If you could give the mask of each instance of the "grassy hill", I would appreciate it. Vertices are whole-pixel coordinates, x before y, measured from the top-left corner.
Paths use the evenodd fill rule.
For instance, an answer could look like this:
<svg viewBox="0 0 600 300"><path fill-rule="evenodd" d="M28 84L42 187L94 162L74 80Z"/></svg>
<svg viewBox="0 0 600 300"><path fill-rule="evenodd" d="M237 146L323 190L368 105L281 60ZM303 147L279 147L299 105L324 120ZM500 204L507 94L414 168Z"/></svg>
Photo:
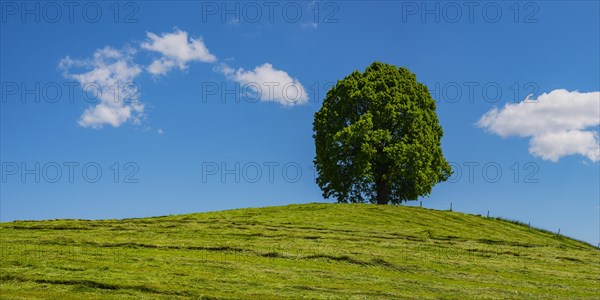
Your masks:
<svg viewBox="0 0 600 300"><path fill-rule="evenodd" d="M83 220L22 221L1 223L0 298L7 299L49 298L53 299L142 298L224 298L289 299L308 298L373 299L406 298L558 298L598 299L600 292L600 251L591 245L513 222L453 212L431 210L417 207L326 204L307 204L136 219L87 221Z"/></svg>

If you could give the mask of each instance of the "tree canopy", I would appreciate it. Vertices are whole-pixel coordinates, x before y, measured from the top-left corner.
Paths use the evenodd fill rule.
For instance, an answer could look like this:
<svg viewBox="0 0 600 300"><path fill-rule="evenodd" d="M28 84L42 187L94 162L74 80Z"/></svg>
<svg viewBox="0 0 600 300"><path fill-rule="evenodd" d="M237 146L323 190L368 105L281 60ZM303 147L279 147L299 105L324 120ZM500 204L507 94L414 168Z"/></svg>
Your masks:
<svg viewBox="0 0 600 300"><path fill-rule="evenodd" d="M321 109L316 113L313 125L316 148L316 157L314 161L318 176L316 181L322 190L325 198L335 197L340 202L368 202L380 204L392 203L396 204L430 194L434 185L448 179L452 172L450 166L444 157L441 147L443 132L436 113L436 103L425 85L418 82L415 75L406 68L375 62L368 67L363 73L356 71L336 83L327 93Z"/></svg>

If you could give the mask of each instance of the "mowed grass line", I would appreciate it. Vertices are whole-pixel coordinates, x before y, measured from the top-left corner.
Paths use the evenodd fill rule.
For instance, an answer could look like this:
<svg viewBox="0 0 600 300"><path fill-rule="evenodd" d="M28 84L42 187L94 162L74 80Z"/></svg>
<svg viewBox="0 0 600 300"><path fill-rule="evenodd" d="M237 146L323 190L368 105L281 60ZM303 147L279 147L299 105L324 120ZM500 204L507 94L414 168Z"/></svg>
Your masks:
<svg viewBox="0 0 600 300"><path fill-rule="evenodd" d="M305 204L147 218L116 220L77 220L17 221L0 224L0 298L5 299L191 299L311 299L468 298L501 299L511 298L580 299L597 299L600 294L600 251L591 245L514 222L453 212L432 210L417 207L333 204Z"/></svg>

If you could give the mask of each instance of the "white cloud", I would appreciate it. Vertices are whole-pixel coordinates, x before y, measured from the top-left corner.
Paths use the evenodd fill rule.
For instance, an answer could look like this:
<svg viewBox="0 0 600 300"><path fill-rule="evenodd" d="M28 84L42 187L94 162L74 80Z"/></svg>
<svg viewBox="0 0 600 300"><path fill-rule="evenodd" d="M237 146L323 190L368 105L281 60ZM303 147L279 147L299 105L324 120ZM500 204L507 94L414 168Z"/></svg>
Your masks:
<svg viewBox="0 0 600 300"><path fill-rule="evenodd" d="M216 62L216 57L211 54L201 38L189 38L186 31L177 30L171 33L163 33L159 36L150 32L147 33L148 40L141 44L141 48L160 53L162 57L153 61L147 69L148 72L155 75L163 75L172 69L176 67L182 70L187 69L187 63L191 61L208 62Z"/></svg>
<svg viewBox="0 0 600 300"><path fill-rule="evenodd" d="M597 130L600 123L600 92L581 93L576 91L570 92L563 89L559 89L540 95L537 100L532 100L529 95L522 103L508 104L501 109L494 108L481 117L477 124L478 126L503 137L513 136L530 137L529 153L546 160L557 161L562 157L577 154L585 156L595 162L600 161L600 141Z"/></svg>
<svg viewBox="0 0 600 300"><path fill-rule="evenodd" d="M266 63L256 67L252 70L247 71L241 68L235 70L224 64L217 67L217 70L224 74L228 79L240 83L242 91L251 91L253 95L247 95L260 101L274 101L286 106L291 106L306 103L308 99L306 90L298 80L289 76L287 72L273 68L272 64Z"/></svg>
<svg viewBox="0 0 600 300"><path fill-rule="evenodd" d="M160 127L157 131L158 134L161 135L164 133L163 129L160 129Z"/></svg>
<svg viewBox="0 0 600 300"><path fill-rule="evenodd" d="M93 95L100 103L86 109L79 119L79 125L85 127L100 128L107 124L117 127L128 121L138 125L144 117L144 105L139 102L139 91L133 80L142 72L141 67L135 64L132 58L135 53L133 49L118 50L110 47L96 50L92 58L84 60L78 60L67 57L60 61L59 66L64 72L64 76L77 81L88 95ZM71 72L72 69L78 69L80 72Z"/></svg>

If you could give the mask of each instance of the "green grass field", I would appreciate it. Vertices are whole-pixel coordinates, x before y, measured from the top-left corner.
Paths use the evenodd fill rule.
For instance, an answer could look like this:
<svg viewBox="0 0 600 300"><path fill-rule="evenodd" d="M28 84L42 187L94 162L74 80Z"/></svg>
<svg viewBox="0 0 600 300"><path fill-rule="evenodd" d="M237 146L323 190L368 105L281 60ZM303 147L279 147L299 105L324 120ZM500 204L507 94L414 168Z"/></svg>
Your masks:
<svg viewBox="0 0 600 300"><path fill-rule="evenodd" d="M417 207L334 204L307 204L136 219L87 221L83 220L22 221L1 223L0 299L104 299L108 298L155 299L197 298L202 299L278 299L319 298L326 299L455 298L524 298L598 299L600 295L600 250L588 244L513 222L453 212L431 210Z"/></svg>

